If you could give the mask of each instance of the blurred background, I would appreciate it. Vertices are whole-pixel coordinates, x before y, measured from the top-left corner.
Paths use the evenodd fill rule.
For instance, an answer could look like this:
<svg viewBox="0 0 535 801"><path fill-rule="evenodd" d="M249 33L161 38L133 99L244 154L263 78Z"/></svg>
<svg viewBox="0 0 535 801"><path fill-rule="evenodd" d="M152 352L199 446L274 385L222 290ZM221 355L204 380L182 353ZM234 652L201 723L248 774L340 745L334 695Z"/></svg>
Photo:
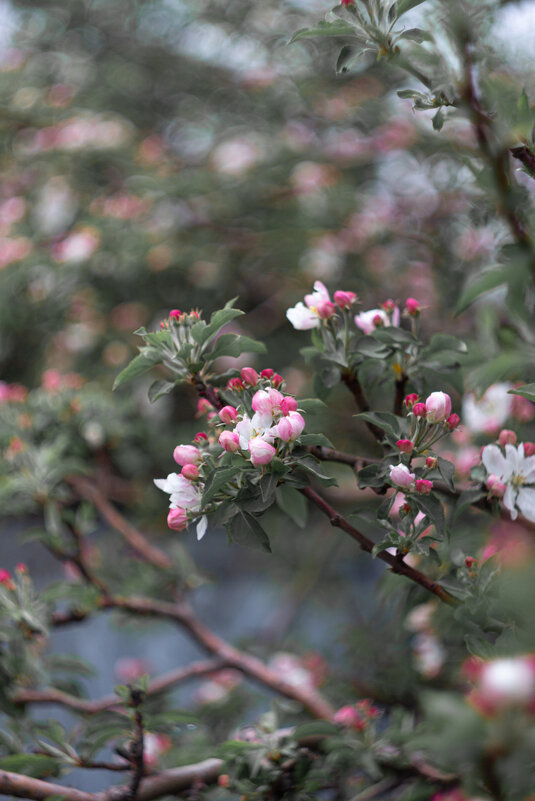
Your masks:
<svg viewBox="0 0 535 801"><path fill-rule="evenodd" d="M440 644L416 644L387 593L371 602L371 591L381 568L319 524L296 537L278 512L271 513L274 557L227 546L223 532L209 532L202 543L165 529L166 503L151 482L173 470L172 447L190 440L203 423L195 420L197 399L186 391L148 403L146 378L111 396L112 380L136 353L135 328L156 328L171 308L215 310L233 296L244 311L242 330L266 343L270 358L247 361L256 368L273 367L287 379L287 391L309 398L312 386L299 351L308 335L292 330L284 314L319 279L329 286L358 292L364 310L392 298L400 302L413 295L424 307L424 333L440 331L470 336L474 342L472 388L521 379L521 365L504 360L489 371L488 362L507 342L508 321L499 289L462 317L454 317L455 302L470 276L490 264L508 233L490 210L466 160L475 148L469 124L461 117L434 131L431 112L416 112L395 93L411 82L378 61L348 75L335 75L336 48L330 40L287 42L293 32L324 17L326 2L298 0L85 0L0 2L0 133L2 140L0 202L0 375L5 399L34 393L43 429L61 419L79 443L76 451L94 466L118 477L117 499L149 534L172 546L196 595L198 611L221 633L266 655L277 651L300 654L296 668L328 684L325 662L341 670L332 696L342 704L352 692L394 692L410 700L413 677L424 670L433 681L440 672ZM85 685L98 695L109 692L124 658L144 658L154 673L188 661L193 655L187 641L153 630L143 639L100 619L88 630L58 634L57 648L78 653L103 671ZM496 5L487 32L497 49L496 72L504 86L533 81L535 2ZM339 447L369 455L374 445L354 423L354 410L340 387L329 398L330 413L310 418L310 430L328 432ZM14 507L3 531L2 565L26 561L38 584L63 575L33 544L17 545L13 534L36 523ZM6 412L1 442L6 457L26 423L16 413ZM348 469L339 468L340 488L331 492L341 505L353 498L354 478ZM476 426L463 467L465 479L480 443ZM533 414L524 406L515 417L520 439ZM79 391L81 414L65 417ZM459 540L481 547L469 527ZM114 556L113 541L104 547L104 559ZM209 703L227 703L226 689ZM238 718L246 703L238 697L235 710ZM514 414L508 406L502 425Z"/></svg>

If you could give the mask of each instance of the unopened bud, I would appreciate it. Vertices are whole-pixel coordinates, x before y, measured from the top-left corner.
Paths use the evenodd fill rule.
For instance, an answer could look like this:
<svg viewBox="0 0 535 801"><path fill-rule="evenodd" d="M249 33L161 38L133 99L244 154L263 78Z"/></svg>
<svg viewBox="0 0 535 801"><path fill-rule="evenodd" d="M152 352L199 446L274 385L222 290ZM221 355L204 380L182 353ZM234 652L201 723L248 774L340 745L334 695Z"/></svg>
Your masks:
<svg viewBox="0 0 535 801"><path fill-rule="evenodd" d="M420 306L419 301L414 298L407 298L405 308L408 314L412 316L418 316L421 310Z"/></svg>
<svg viewBox="0 0 535 801"><path fill-rule="evenodd" d="M279 388L284 381L284 379L280 374L276 373L275 372L271 379L271 383L274 388Z"/></svg>
<svg viewBox="0 0 535 801"><path fill-rule="evenodd" d="M236 392L240 392L244 390L245 386L241 378L236 377L230 379L227 384L227 388L232 391Z"/></svg>
<svg viewBox="0 0 535 801"><path fill-rule="evenodd" d="M219 412L219 417L223 423L228 424L234 422L237 418L237 411L235 407L228 405L222 408Z"/></svg>
<svg viewBox="0 0 535 801"><path fill-rule="evenodd" d="M465 559L465 564L468 569L470 569L475 565L476 565L478 561L476 558L469 556L468 555Z"/></svg>
<svg viewBox="0 0 535 801"><path fill-rule="evenodd" d="M269 379L274 375L274 370L270 368L265 368L267 369L262 370L260 374L262 378Z"/></svg>
<svg viewBox="0 0 535 801"><path fill-rule="evenodd" d="M344 291L339 290L334 292L334 299L336 303L340 308L345 309L349 309L353 303L357 302L357 296L354 292Z"/></svg>
<svg viewBox="0 0 535 801"><path fill-rule="evenodd" d="M438 465L438 461L437 457L435 457L429 456L431 457L427 457L425 462L426 466L430 469L436 469Z"/></svg>
<svg viewBox="0 0 535 801"><path fill-rule="evenodd" d="M517 441L517 436L515 432L511 430L503 429L500 433L498 438L498 442L501 447L503 447L507 444L515 445Z"/></svg>
<svg viewBox="0 0 535 801"><path fill-rule="evenodd" d="M413 414L417 417L424 417L426 414L426 407L425 403L419 402L414 404L412 410Z"/></svg>
<svg viewBox="0 0 535 801"><path fill-rule="evenodd" d="M415 393L411 393L407 395L406 396L404 400L405 405L408 409L412 409L412 408L417 401L419 396Z"/></svg>
<svg viewBox="0 0 535 801"><path fill-rule="evenodd" d="M452 430L456 429L459 426L460 422L460 418L458 414L454 413L449 416L446 420L446 424L449 429Z"/></svg>
<svg viewBox="0 0 535 801"><path fill-rule="evenodd" d="M254 368L246 367L241 369L241 377L244 383L251 386L256 386L259 379L259 374Z"/></svg>
<svg viewBox="0 0 535 801"><path fill-rule="evenodd" d="M420 494L427 495L431 493L433 486L433 482L429 480L425 479L417 479L415 482L416 491Z"/></svg>
<svg viewBox="0 0 535 801"><path fill-rule="evenodd" d="M396 442L397 448L402 452L408 454L412 452L415 446L411 440L405 439L401 439Z"/></svg>
<svg viewBox="0 0 535 801"><path fill-rule="evenodd" d="M525 442L523 443L524 451L524 455L527 457L534 455L535 455L535 443L531 442Z"/></svg>
<svg viewBox="0 0 535 801"><path fill-rule="evenodd" d="M181 474L187 479L191 481L197 480L199 477L199 471L196 465L190 464L185 464L182 470Z"/></svg>

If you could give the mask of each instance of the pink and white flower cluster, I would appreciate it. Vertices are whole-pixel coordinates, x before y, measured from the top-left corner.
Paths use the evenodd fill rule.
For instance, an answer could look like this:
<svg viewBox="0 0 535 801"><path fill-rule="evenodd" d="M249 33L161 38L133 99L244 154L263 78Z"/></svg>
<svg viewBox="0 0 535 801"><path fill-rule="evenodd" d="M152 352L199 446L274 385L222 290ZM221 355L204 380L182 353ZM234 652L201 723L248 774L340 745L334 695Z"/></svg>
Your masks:
<svg viewBox="0 0 535 801"><path fill-rule="evenodd" d="M517 446L506 441L508 437L502 438L503 447L493 444L484 447L482 451L482 462L488 474L486 482L491 494L495 497L502 499L503 504L510 514L513 520L517 519L519 511L528 521L535 522L535 446L531 443L522 443ZM509 434L513 432L501 432Z"/></svg>
<svg viewBox="0 0 535 801"><path fill-rule="evenodd" d="M328 290L321 281L315 281L314 286L314 292L306 295L304 299L305 303L299 302L293 307L287 310L286 316L296 330L308 330L318 327L322 321L330 318L335 314L337 305L340 309L349 309L357 300L357 295L352 292L339 290L334 293L334 303L331 299Z"/></svg>
<svg viewBox="0 0 535 801"><path fill-rule="evenodd" d="M181 474L171 473L164 479L154 479L155 486L170 495L170 509L167 520L169 527L174 530L181 531L187 527L191 519L195 517L200 510L202 497L203 486L199 479L199 472L198 465L202 458L201 450L193 445L178 445L175 449L173 455L175 460L182 468ZM207 528L207 518L203 516L197 526L197 538L202 540Z"/></svg>
<svg viewBox="0 0 535 801"><path fill-rule="evenodd" d="M234 406L225 406L219 413L220 422L233 427L223 430L219 437L219 443L226 452L247 451L254 466L261 466L269 464L277 452L277 446L293 443L300 435L305 427L305 420L297 410L297 402L292 396L286 395L272 387L257 390L252 398L252 416L245 411L240 414Z"/></svg>

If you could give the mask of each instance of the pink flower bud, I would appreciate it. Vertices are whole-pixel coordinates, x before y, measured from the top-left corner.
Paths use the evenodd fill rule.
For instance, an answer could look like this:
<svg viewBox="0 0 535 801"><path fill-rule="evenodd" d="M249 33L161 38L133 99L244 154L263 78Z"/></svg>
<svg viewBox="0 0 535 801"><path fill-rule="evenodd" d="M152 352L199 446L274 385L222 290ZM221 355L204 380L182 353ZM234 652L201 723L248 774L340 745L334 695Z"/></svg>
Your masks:
<svg viewBox="0 0 535 801"><path fill-rule="evenodd" d="M213 410L213 406L208 400L204 398L200 398L197 402L197 416L202 416L208 413Z"/></svg>
<svg viewBox="0 0 535 801"><path fill-rule="evenodd" d="M414 448L414 444L411 440L405 439L401 439L396 442L396 445L400 451L407 454L412 452Z"/></svg>
<svg viewBox="0 0 535 801"><path fill-rule="evenodd" d="M293 428L291 422L288 417L283 417L274 428L272 431L275 435L279 437L282 441L287 442L292 438Z"/></svg>
<svg viewBox="0 0 535 801"><path fill-rule="evenodd" d="M251 439L248 445L251 456L251 460L254 466L266 465L271 462L276 453L276 449L271 445L259 436L258 436Z"/></svg>
<svg viewBox="0 0 535 801"><path fill-rule="evenodd" d="M273 388L269 388L267 391L271 405L272 410L280 411L279 410L284 397L277 389Z"/></svg>
<svg viewBox="0 0 535 801"><path fill-rule="evenodd" d="M351 6L355 4L355 0L341 0L341 4L343 7L347 7Z"/></svg>
<svg viewBox="0 0 535 801"><path fill-rule="evenodd" d="M180 507L169 510L167 519L167 523L170 528L177 531L181 531L185 529L188 525L187 514L186 510Z"/></svg>
<svg viewBox="0 0 535 801"><path fill-rule="evenodd" d="M523 443L524 449L524 455L527 457L531 456L535 454L535 443L531 442L525 442Z"/></svg>
<svg viewBox="0 0 535 801"><path fill-rule="evenodd" d="M412 316L418 316L421 312L419 301L414 298L407 298L405 308L408 314Z"/></svg>
<svg viewBox="0 0 535 801"><path fill-rule="evenodd" d="M298 406L297 402L294 397L289 396L285 396L281 402L280 406L282 414L286 416L291 411L297 411Z"/></svg>
<svg viewBox="0 0 535 801"><path fill-rule="evenodd" d="M503 429L500 433L498 438L498 442L501 447L503 447L507 444L515 445L517 441L517 436L515 432L511 430Z"/></svg>
<svg viewBox="0 0 535 801"><path fill-rule="evenodd" d="M28 568L26 564L24 563L17 563L15 569L18 573L23 574L27 574L28 572Z"/></svg>
<svg viewBox="0 0 535 801"><path fill-rule="evenodd" d="M284 379L280 374L276 373L272 376L271 380L272 386L277 389L284 381Z"/></svg>
<svg viewBox="0 0 535 801"><path fill-rule="evenodd" d="M201 458L201 454L197 447L189 445L179 445L174 449L173 456L174 459L179 465L183 466L187 464L198 464Z"/></svg>
<svg viewBox="0 0 535 801"><path fill-rule="evenodd" d="M455 429L459 426L460 422L460 416L455 413L454 413L447 418L446 423L447 427L451 430Z"/></svg>
<svg viewBox="0 0 535 801"><path fill-rule="evenodd" d="M199 471L196 465L190 463L185 465L182 470L181 473L184 477L191 481L197 480L199 477Z"/></svg>
<svg viewBox="0 0 535 801"><path fill-rule="evenodd" d="M384 326L384 322L383 318L379 315L375 315L373 318L372 322L375 328Z"/></svg>
<svg viewBox="0 0 535 801"><path fill-rule="evenodd" d="M427 457L425 462L426 466L430 469L436 469L438 465L438 459L435 457Z"/></svg>
<svg viewBox="0 0 535 801"><path fill-rule="evenodd" d="M4 585L9 583L12 579L10 572L5 569L0 569L0 584Z"/></svg>
<svg viewBox="0 0 535 801"><path fill-rule="evenodd" d="M449 395L443 392L432 392L426 400L425 404L426 410L426 417L429 422L434 423L441 422L447 419L451 413L451 399Z"/></svg>
<svg viewBox="0 0 535 801"><path fill-rule="evenodd" d="M322 319L328 319L334 315L335 311L335 304L328 300L324 300L319 302L316 308L318 316Z"/></svg>
<svg viewBox="0 0 535 801"><path fill-rule="evenodd" d="M291 439L293 440L300 436L305 427L305 420L299 412L291 411L285 419L289 421L292 427L292 432Z"/></svg>
<svg viewBox="0 0 535 801"><path fill-rule="evenodd" d="M209 440L205 432L199 432L195 435L194 440L199 443L205 441Z"/></svg>
<svg viewBox="0 0 535 801"><path fill-rule="evenodd" d="M392 483L400 487L406 488L410 487L415 479L415 474L410 472L409 468L401 464L396 465L390 465L390 472L389 477Z"/></svg>
<svg viewBox="0 0 535 801"><path fill-rule="evenodd" d="M405 501L400 508L400 512L404 514L409 514L412 510L410 503L406 502Z"/></svg>
<svg viewBox="0 0 535 801"><path fill-rule="evenodd" d="M355 724L360 723L360 717L355 707L353 706L347 705L342 707L335 713L334 718L335 723L345 727L351 728L355 726Z"/></svg>
<svg viewBox="0 0 535 801"><path fill-rule="evenodd" d="M258 383L259 375L257 371L253 368L249 367L246 367L241 369L241 377L243 381L246 385L254 386Z"/></svg>
<svg viewBox="0 0 535 801"><path fill-rule="evenodd" d="M433 482L429 480L423 479L417 479L415 482L416 491L420 494L424 494L427 495L431 493L433 486Z"/></svg>
<svg viewBox="0 0 535 801"><path fill-rule="evenodd" d="M490 487L490 491L492 496L500 499L504 497L506 490L506 484L499 480L495 480Z"/></svg>
<svg viewBox="0 0 535 801"><path fill-rule="evenodd" d="M465 559L465 564L468 569L471 569L478 561L475 557L467 556Z"/></svg>
<svg viewBox="0 0 535 801"><path fill-rule="evenodd" d="M263 390L259 390L253 395L252 402L252 407L254 411L260 414L271 414L273 406L270 398L269 391ZM277 390L270 390L275 392Z"/></svg>
<svg viewBox="0 0 535 801"><path fill-rule="evenodd" d="M271 379L271 378L274 374L274 370L270 368L265 368L267 369L262 370L260 374L262 378Z"/></svg>
<svg viewBox="0 0 535 801"><path fill-rule="evenodd" d="M412 408L412 410L413 414L417 417L422 417L426 415L426 407L425 403L419 402L420 403L415 403Z"/></svg>
<svg viewBox="0 0 535 801"><path fill-rule="evenodd" d="M419 396L415 393L411 393L407 395L406 394L404 401L405 405L408 409L412 409L412 408L417 401Z"/></svg>
<svg viewBox="0 0 535 801"><path fill-rule="evenodd" d="M229 424L233 422L237 419L237 411L235 407L228 405L222 408L219 412L219 416L222 422L226 424Z"/></svg>
<svg viewBox="0 0 535 801"><path fill-rule="evenodd" d="M345 291L337 290L334 294L334 299L338 306L343 309L349 309L353 303L357 302L357 297L356 293Z"/></svg>
<svg viewBox="0 0 535 801"><path fill-rule="evenodd" d="M243 391L245 388L245 386L241 379L236 377L229 380L227 384L227 388L232 391L237 392Z"/></svg>
<svg viewBox="0 0 535 801"><path fill-rule="evenodd" d="M181 311L177 309L173 309L169 314L169 318L174 320L179 321L182 315Z"/></svg>
<svg viewBox="0 0 535 801"><path fill-rule="evenodd" d="M382 304L381 305L384 310L387 314L391 314L395 311L396 307L396 305L394 301L390 299L388 299Z"/></svg>
<svg viewBox="0 0 535 801"><path fill-rule="evenodd" d="M239 435L236 433L231 431L225 430L220 435L218 441L222 448L227 452L236 452L239 448Z"/></svg>

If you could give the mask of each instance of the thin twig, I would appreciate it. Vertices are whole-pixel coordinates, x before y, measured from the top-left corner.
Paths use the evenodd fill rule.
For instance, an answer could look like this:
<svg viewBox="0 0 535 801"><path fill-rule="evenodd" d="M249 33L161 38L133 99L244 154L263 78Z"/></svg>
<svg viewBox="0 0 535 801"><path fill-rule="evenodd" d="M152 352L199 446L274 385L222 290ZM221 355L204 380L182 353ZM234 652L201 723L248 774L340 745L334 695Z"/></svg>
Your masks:
<svg viewBox="0 0 535 801"><path fill-rule="evenodd" d="M161 569L172 569L172 561L166 553L149 542L146 537L125 518L119 512L98 487L86 478L81 476L70 476L68 481L80 497L87 499L96 507L103 517L115 530L119 532L133 549L148 562Z"/></svg>
<svg viewBox="0 0 535 801"><path fill-rule="evenodd" d="M47 688L42 690L23 690L19 692L11 699L13 703L20 705L29 704L58 704L89 715L124 706L124 701L115 695L109 695L97 700L89 700L71 695L55 688ZM155 695L189 679L198 678L221 669L228 665L222 659L216 658L194 662L186 666L175 669L149 682L146 692L147 696Z"/></svg>
<svg viewBox="0 0 535 801"><path fill-rule="evenodd" d="M144 694L137 689L131 688L130 693L130 700L131 706L134 711L135 735L130 745L130 755L133 769L131 781L128 794L128 801L137 801L138 791L143 777L144 769L144 725L142 713L140 708L144 698Z"/></svg>

